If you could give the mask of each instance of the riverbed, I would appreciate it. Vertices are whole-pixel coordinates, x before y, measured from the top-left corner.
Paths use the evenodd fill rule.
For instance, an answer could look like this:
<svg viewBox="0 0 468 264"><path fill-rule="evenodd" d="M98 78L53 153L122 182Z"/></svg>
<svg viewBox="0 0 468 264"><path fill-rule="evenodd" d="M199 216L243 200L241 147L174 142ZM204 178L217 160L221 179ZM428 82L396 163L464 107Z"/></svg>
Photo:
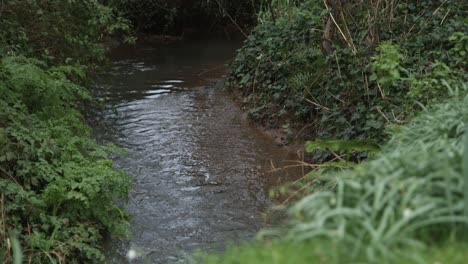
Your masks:
<svg viewBox="0 0 468 264"><path fill-rule="evenodd" d="M144 256L138 260L144 263L167 263L180 262L196 250L219 251L231 242L238 243L252 238L264 224L263 213L273 203L268 196L268 188L288 177L287 172L269 173L273 167L281 167L297 157L276 144L251 124L223 87L223 79L226 74L226 64L234 57L235 51L242 43L222 40L202 40L181 42L165 45L147 43L129 47L122 47L111 52L112 66L109 73L99 79L95 91L103 106L95 115L94 134L98 141L116 144L127 151L127 155L115 156L115 166L126 171L134 180L125 209L131 216L131 237L127 239L111 238L105 247L112 263L128 263L125 256L129 249L135 248Z"/></svg>

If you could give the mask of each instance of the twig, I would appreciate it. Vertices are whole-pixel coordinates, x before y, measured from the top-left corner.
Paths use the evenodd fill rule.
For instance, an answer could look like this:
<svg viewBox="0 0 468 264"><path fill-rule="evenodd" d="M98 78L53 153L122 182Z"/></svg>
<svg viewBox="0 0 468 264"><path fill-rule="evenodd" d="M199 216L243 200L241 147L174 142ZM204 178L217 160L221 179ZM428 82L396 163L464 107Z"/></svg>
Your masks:
<svg viewBox="0 0 468 264"><path fill-rule="evenodd" d="M333 22L348 45L352 50L354 56L355 55L357 54L357 52L356 48L353 43L348 40L343 31L337 22L332 13L330 10L330 9L325 0L323 0L325 6L328 11L330 12L330 16Z"/></svg>
<svg viewBox="0 0 468 264"><path fill-rule="evenodd" d="M281 205L285 205L286 204L293 198L298 194L307 188L314 183L315 183L316 179L312 180L314 181L309 182L304 186L297 190L293 193L281 203Z"/></svg>
<svg viewBox="0 0 468 264"><path fill-rule="evenodd" d="M331 93L328 91L327 92L328 94L335 99L343 104L347 104L346 103L344 100L340 99L335 95Z"/></svg>
<svg viewBox="0 0 468 264"><path fill-rule="evenodd" d="M232 17L229 13L220 2L221 1L217 0L216 1L220 7L221 9L222 7L223 11L228 17L231 21L239 30L247 39L248 37L248 36L245 32L239 25Z"/></svg>
<svg viewBox="0 0 468 264"><path fill-rule="evenodd" d="M397 118L395 115L394 111L392 109L392 114L393 118L395 121L395 122L400 124L404 123L404 122L398 119Z"/></svg>
<svg viewBox="0 0 468 264"><path fill-rule="evenodd" d="M440 25L442 25L447 17L451 10L449 9L446 13L441 21Z"/></svg>
<svg viewBox="0 0 468 264"><path fill-rule="evenodd" d="M336 62L338 67L338 71L340 79L344 80L343 79L341 71L341 67L340 66L338 57L336 51L334 53Z"/></svg>
<svg viewBox="0 0 468 264"><path fill-rule="evenodd" d="M294 182L293 183L293 184L297 184L298 182L302 180L308 175L315 172L321 168L324 167L335 167L344 168L346 167L332 165L328 164L320 164L314 165L306 163L309 166L316 166L316 168L315 168L299 179ZM315 178L304 186L297 190L293 193L287 198L283 201L281 205L283 205L287 203L298 194L314 183L316 182L317 178ZM330 163L335 161L338 159L342 159L339 157L334 157L330 162Z"/></svg>
<svg viewBox="0 0 468 264"><path fill-rule="evenodd" d="M0 170L4 173L10 178L11 178L11 180L15 182L15 183L21 187L22 187L16 180L16 179L5 170L2 168L0 168Z"/></svg>
<svg viewBox="0 0 468 264"><path fill-rule="evenodd" d="M367 98L368 104L370 104L370 100L369 87L368 78L366 74L362 74L364 75L364 78L366 86Z"/></svg>
<svg viewBox="0 0 468 264"><path fill-rule="evenodd" d="M426 18L425 24L427 25L435 16L440 10L442 7L448 0L445 0L442 4L433 11L431 16L427 19ZM425 28L421 28L418 33L418 34L422 33L422 32L424 29Z"/></svg>
<svg viewBox="0 0 468 264"><path fill-rule="evenodd" d="M213 68L211 68L207 70L203 71L198 74L199 77L205 74L221 68L226 67L223 65L219 65L221 66L217 66Z"/></svg>
<svg viewBox="0 0 468 264"><path fill-rule="evenodd" d="M376 108L379 113L386 119L388 123L392 123L381 110L380 107L377 106Z"/></svg>
<svg viewBox="0 0 468 264"><path fill-rule="evenodd" d="M299 131L296 135L296 140L297 140L302 132L307 128L313 126L311 125L315 125L318 120L317 120L313 122L309 124L308 124L305 126L300 130Z"/></svg>
<svg viewBox="0 0 468 264"><path fill-rule="evenodd" d="M383 91L379 82L378 81L376 82L379 90L383 99L385 99L385 95Z"/></svg>
<svg viewBox="0 0 468 264"><path fill-rule="evenodd" d="M306 98L304 98L306 101L316 106L325 110L329 112L332 112L332 110L325 106L323 106L310 100Z"/></svg>

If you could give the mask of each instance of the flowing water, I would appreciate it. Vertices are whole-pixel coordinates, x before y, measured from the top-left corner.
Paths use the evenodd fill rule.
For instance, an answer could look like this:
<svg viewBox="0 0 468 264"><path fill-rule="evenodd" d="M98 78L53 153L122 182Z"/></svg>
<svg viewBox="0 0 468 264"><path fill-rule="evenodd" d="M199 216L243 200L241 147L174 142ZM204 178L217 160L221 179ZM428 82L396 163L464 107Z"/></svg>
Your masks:
<svg viewBox="0 0 468 264"><path fill-rule="evenodd" d="M106 247L112 263L128 263L124 256L132 246L144 252L145 263L170 263L179 261L196 249L220 251L229 241L242 241L253 237L263 224L262 213L272 203L267 194L267 187L281 175L267 173L272 164L281 165L282 161L295 158L250 125L237 106L222 88L222 79L225 73L225 64L232 58L239 43L212 40L206 41L186 42L162 46L146 44L130 48L119 48L112 53L113 60L111 72L100 80L96 92L105 107L96 114L95 136L99 141L116 143L127 151L128 155L115 158L116 166L128 172L134 179L126 210L131 216L131 237L127 239L111 239Z"/></svg>

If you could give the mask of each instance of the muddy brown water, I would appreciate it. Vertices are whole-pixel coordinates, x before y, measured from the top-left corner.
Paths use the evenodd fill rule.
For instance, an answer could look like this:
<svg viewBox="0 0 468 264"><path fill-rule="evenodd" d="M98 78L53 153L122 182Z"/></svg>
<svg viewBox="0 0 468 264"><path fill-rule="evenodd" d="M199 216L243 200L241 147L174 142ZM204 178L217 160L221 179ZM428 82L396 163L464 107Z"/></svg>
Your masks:
<svg viewBox="0 0 468 264"><path fill-rule="evenodd" d="M268 173L272 164L279 167L297 156L280 147L250 124L228 94L223 90L222 79L225 74L225 65L233 56L240 43L236 42L207 40L166 45L146 44L117 49L112 54L112 71L98 81L96 92L104 107L95 114L96 123L94 133L98 141L115 143L127 151L129 155L115 157L115 166L128 172L134 180L125 209L131 216L131 235L129 239L113 238L106 243L106 251L112 263L129 263L125 256L130 248L138 248L145 256L132 263L164 263L183 262L194 250L219 251L232 241L237 242L251 239L263 225L262 214L272 203L267 194L268 188L283 177L288 178L288 172Z"/></svg>

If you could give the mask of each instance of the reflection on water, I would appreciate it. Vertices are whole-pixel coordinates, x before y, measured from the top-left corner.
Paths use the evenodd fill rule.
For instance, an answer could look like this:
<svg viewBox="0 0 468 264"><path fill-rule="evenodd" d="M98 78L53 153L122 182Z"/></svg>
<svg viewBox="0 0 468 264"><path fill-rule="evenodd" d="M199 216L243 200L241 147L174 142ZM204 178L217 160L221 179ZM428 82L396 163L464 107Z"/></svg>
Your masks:
<svg viewBox="0 0 468 264"><path fill-rule="evenodd" d="M101 141L113 142L127 150L130 155L116 158L116 166L125 170L135 179L126 209L132 215L131 226L132 237L128 240L114 239L108 243L108 254L114 263L126 263L124 256L131 246L144 250L148 263L167 263L183 258L185 252L189 253L196 249L219 250L230 241L239 241L251 238L262 225L262 212L271 203L266 194L267 177L264 172L270 168L271 161L280 165L282 160L294 158L250 126L236 106L221 88L223 83L213 80L222 78L225 70L223 66L233 55L238 43L214 41L200 41L191 43L182 43L162 47L146 45L118 50L113 55L114 60L112 72L104 77L96 91L105 108L97 113L95 119L99 121L95 129L96 138Z"/></svg>

